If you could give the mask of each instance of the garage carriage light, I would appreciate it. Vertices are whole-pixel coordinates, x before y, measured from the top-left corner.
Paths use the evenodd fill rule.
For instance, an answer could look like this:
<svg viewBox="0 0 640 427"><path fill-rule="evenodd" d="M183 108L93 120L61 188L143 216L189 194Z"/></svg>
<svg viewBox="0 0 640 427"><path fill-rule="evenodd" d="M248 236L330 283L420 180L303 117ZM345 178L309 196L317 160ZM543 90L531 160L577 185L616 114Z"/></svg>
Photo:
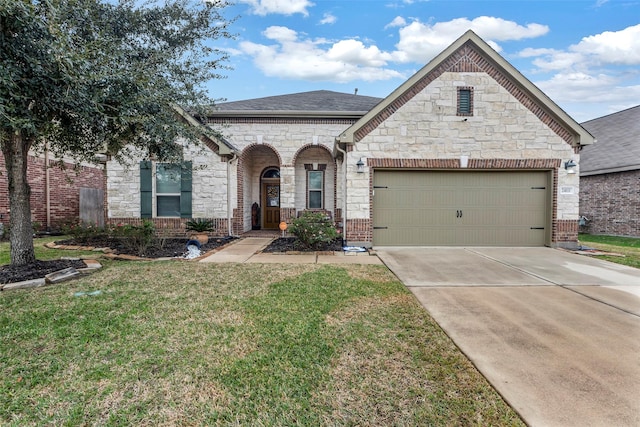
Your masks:
<svg viewBox="0 0 640 427"><path fill-rule="evenodd" d="M575 174L576 172L576 167L577 165L574 160L569 160L565 162L564 166L567 171L567 173L571 174Z"/></svg>
<svg viewBox="0 0 640 427"><path fill-rule="evenodd" d="M356 164L357 169L357 173L364 173L364 167L365 165L362 158L360 158Z"/></svg>

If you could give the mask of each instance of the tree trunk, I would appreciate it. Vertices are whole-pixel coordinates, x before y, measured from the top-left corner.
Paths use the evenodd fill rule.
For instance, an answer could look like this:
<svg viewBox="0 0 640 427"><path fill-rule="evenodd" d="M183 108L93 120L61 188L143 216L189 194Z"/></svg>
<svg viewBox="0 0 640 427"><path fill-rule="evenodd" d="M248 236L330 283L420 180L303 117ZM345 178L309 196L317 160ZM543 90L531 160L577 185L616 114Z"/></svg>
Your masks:
<svg viewBox="0 0 640 427"><path fill-rule="evenodd" d="M4 155L8 181L10 217L10 251L11 265L18 266L35 262L35 255L33 243L33 232L31 220L30 193L30 187L27 180L27 166L28 152L31 145L30 141L24 139L22 133L12 132L2 144L2 151Z"/></svg>

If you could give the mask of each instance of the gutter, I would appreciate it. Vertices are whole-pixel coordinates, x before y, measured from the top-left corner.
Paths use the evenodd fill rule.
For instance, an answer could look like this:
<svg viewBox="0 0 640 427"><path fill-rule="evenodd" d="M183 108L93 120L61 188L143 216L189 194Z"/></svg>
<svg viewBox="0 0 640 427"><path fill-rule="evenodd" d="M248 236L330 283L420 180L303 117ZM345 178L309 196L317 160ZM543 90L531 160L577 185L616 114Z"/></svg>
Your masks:
<svg viewBox="0 0 640 427"><path fill-rule="evenodd" d="M343 233L343 244L347 245L346 233L347 235L347 151L340 148L338 140L336 142L335 147L337 151L343 154L343 160L342 164L343 170L342 177L343 175L343 204L342 211Z"/></svg>
<svg viewBox="0 0 640 427"><path fill-rule="evenodd" d="M228 230L228 235L232 236L233 231L232 220L233 210L231 204L231 163L235 161L236 163L238 160L237 152L233 152L233 157L227 161L227 208Z"/></svg>
<svg viewBox="0 0 640 427"><path fill-rule="evenodd" d="M49 152L48 141L45 144L45 157L44 161L45 173L45 196L46 218L46 231L51 231L51 206L50 195L51 191L50 186L49 156Z"/></svg>

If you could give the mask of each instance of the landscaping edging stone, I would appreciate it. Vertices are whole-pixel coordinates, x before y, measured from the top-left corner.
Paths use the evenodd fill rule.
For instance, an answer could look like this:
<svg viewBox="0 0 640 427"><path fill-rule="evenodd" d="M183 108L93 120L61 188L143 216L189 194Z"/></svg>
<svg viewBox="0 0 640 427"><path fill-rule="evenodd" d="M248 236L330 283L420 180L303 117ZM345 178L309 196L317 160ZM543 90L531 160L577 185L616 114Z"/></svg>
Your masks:
<svg viewBox="0 0 640 427"><path fill-rule="evenodd" d="M60 270L46 275L42 278L4 284L0 284L0 291L4 291L20 289L27 289L41 287L48 285L57 284L91 273L102 267L102 266L96 259L90 259L70 258L66 257L65 259L72 260L82 260L86 266L85 268L77 269L72 267Z"/></svg>

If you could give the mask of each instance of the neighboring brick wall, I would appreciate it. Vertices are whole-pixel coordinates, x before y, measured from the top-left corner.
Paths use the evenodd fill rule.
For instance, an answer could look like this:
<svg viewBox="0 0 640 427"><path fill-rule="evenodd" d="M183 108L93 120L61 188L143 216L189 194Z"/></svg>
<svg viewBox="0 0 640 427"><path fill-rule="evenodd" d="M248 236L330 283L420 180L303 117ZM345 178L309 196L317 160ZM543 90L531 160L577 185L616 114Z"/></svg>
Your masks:
<svg viewBox="0 0 640 427"><path fill-rule="evenodd" d="M52 227L69 220L79 218L79 188L90 188L105 189L105 174L101 167L82 166L75 170L73 164L64 162L65 170L61 169L54 160L49 160L50 198L50 219ZM32 214L32 220L40 223L45 227L47 219L45 179L46 171L44 158L29 155L28 160L28 181L31 188L31 195L30 199ZM0 213L2 217L0 222L8 223L9 219L8 183L3 155L0 152Z"/></svg>
<svg viewBox="0 0 640 427"><path fill-rule="evenodd" d="M589 233L628 236L640 236L640 170L631 171L581 177L580 188L580 215L588 218L587 225L580 229Z"/></svg>

